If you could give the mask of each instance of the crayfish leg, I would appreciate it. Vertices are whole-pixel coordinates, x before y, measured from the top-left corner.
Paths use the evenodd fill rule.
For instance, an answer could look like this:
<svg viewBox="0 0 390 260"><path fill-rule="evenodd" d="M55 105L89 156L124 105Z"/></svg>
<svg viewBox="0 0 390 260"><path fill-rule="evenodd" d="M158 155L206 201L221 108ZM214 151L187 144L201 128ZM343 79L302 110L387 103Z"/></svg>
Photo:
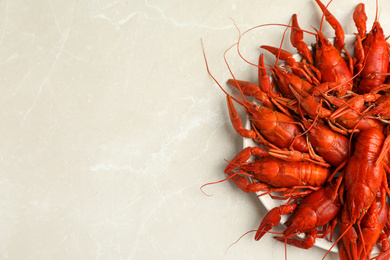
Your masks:
<svg viewBox="0 0 390 260"><path fill-rule="evenodd" d="M285 237L277 237L275 236L274 238L279 241L282 242L286 241L287 244L292 245L296 247L304 249L308 249L312 247L314 244L316 239L317 231L315 228L308 233L306 238L304 240L300 240L296 238L289 238L285 239Z"/></svg>
<svg viewBox="0 0 390 260"><path fill-rule="evenodd" d="M379 255L375 257L375 259L380 260L386 260L390 259L390 243L388 240L388 236L390 235L383 232L382 232L379 237L378 242L381 246L382 251Z"/></svg>
<svg viewBox="0 0 390 260"><path fill-rule="evenodd" d="M380 162L384 161L383 160L387 155L390 148L390 135L388 136L387 136L384 142L380 153L375 163L377 166Z"/></svg>
<svg viewBox="0 0 390 260"><path fill-rule="evenodd" d="M228 165L225 169L224 172L227 173L248 160L253 155L261 157L267 157L269 156L268 152L263 149L259 147L246 147L235 156Z"/></svg>
<svg viewBox="0 0 390 260"><path fill-rule="evenodd" d="M355 23L355 25L358 31L358 36L362 38L364 38L366 35L367 28L366 25L367 20L367 16L365 12L365 7L364 3L360 3L356 8L353 14L353 19Z"/></svg>
<svg viewBox="0 0 390 260"><path fill-rule="evenodd" d="M293 46L298 49L299 54L303 56L310 64L314 63L312 55L310 50L306 44L303 40L303 32L299 26L296 14L293 14L292 19L292 28L290 36L290 40Z"/></svg>
<svg viewBox="0 0 390 260"><path fill-rule="evenodd" d="M256 133L254 131L250 130L244 128L240 117L239 117L237 112L234 106L231 96L227 95L227 103L229 111L230 118L233 126L237 133L246 138L254 138L256 137Z"/></svg>
<svg viewBox="0 0 390 260"><path fill-rule="evenodd" d="M344 37L344 32L341 25L336 18L332 15L324 4L319 0L315 0L321 9L324 15L326 20L331 26L335 31L336 38L335 41L335 46L338 51L341 52L341 51L344 47L345 43L344 42L345 35Z"/></svg>
<svg viewBox="0 0 390 260"><path fill-rule="evenodd" d="M275 85L272 80L272 83L267 73L267 70L265 69L264 56L263 54L260 54L258 64L258 80L260 89L265 93L268 97L273 98L280 96L280 94L276 93L275 90Z"/></svg>
<svg viewBox="0 0 390 260"><path fill-rule="evenodd" d="M271 149L269 150L269 154L274 157L287 161L294 162L306 161L310 162L315 163L324 167L330 167L330 163L329 165L321 156L316 155L310 143L308 143L309 145L309 153L303 153L296 150L287 150L289 151L278 149Z"/></svg>
<svg viewBox="0 0 390 260"><path fill-rule="evenodd" d="M250 82L246 81L231 79L229 79L227 83L232 86L242 91L244 95L248 96L252 96L254 97L264 105L271 108L274 108L272 103L267 95L262 91L261 90L259 86Z"/></svg>
<svg viewBox="0 0 390 260"><path fill-rule="evenodd" d="M362 220L360 224L361 232L361 237L358 243L358 254L360 257L360 259L364 259L369 258L370 255L379 238L382 231L387 221L388 212L388 208L386 202L386 193L383 187L378 193L376 199L369 209L367 213Z"/></svg>

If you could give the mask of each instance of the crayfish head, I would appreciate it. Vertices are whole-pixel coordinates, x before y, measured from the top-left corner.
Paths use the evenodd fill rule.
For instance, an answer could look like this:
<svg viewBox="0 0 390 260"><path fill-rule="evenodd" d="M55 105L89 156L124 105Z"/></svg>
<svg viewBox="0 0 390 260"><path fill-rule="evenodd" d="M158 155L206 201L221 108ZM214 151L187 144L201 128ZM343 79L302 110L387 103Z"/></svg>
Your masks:
<svg viewBox="0 0 390 260"><path fill-rule="evenodd" d="M343 66L342 64L346 65L345 61L341 57L339 52L327 38L320 32L317 35L317 41L315 55L316 59L315 60L315 64L318 69L321 70L325 68L329 69L333 68L334 63L335 64L340 64L337 66ZM334 76L326 78L323 77L322 80L327 81L333 82L334 81L339 82L337 78L332 74Z"/></svg>
<svg viewBox="0 0 390 260"><path fill-rule="evenodd" d="M316 226L318 219L317 215L315 211L309 207L304 207L296 210L291 218L285 223L288 227L285 231L284 233L284 237L287 238L294 236L301 233L305 233L311 230L316 227Z"/></svg>
<svg viewBox="0 0 390 260"><path fill-rule="evenodd" d="M384 35L383 30L379 22L375 21L377 22L374 22L372 29L372 31L374 34L383 35Z"/></svg>
<svg viewBox="0 0 390 260"><path fill-rule="evenodd" d="M375 198L376 193L376 191L374 195L373 192L365 185L361 183L357 183L351 187L347 192L347 201L350 215L351 223L354 224L358 222L356 221L361 221L362 217L364 216L368 209L371 205Z"/></svg>
<svg viewBox="0 0 390 260"><path fill-rule="evenodd" d="M385 36L382 28L379 22L374 22L372 29L368 34L366 38L363 43L364 46L366 46L370 47L379 45L384 46L385 40Z"/></svg>
<svg viewBox="0 0 390 260"><path fill-rule="evenodd" d="M252 115L252 119L251 120L254 125L257 129L257 130L264 131L272 129L274 129L276 124L277 124L277 118L273 109L266 107L260 106L255 108L253 107L249 109L250 114Z"/></svg>
<svg viewBox="0 0 390 260"><path fill-rule="evenodd" d="M248 101L246 101L244 107L245 110L248 115L250 116L254 114L259 110L261 106L255 103Z"/></svg>
<svg viewBox="0 0 390 260"><path fill-rule="evenodd" d="M336 49L335 48L329 40L320 32L318 32L317 37L317 51L320 50L324 52L330 51L334 49Z"/></svg>
<svg viewBox="0 0 390 260"><path fill-rule="evenodd" d="M283 83L284 84L286 84L286 80L288 83L288 71L282 68L277 65L275 65L275 67L273 69L273 73L276 80Z"/></svg>

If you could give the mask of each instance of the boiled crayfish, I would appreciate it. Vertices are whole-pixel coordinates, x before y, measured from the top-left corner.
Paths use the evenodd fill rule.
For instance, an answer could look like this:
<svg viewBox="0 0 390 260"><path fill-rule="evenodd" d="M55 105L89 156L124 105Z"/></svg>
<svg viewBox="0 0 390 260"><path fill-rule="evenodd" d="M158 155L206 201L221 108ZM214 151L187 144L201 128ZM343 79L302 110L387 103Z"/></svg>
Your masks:
<svg viewBox="0 0 390 260"><path fill-rule="evenodd" d="M389 58L390 50L384 31L379 22L378 11L370 32L366 27L367 17L364 3L357 5L352 18L356 26L355 52L347 52L343 27L331 13L329 7L319 0L315 0L323 14L320 28L313 33L299 28L297 15L293 13L291 25L284 25L291 30L290 41L300 55L300 59L283 49L267 45L261 45L261 50L265 50L278 58L273 66L264 64L264 52L258 55L258 64L249 64L258 68L258 84L235 78L225 58L226 63L232 76L227 83L239 91L239 95L230 95L212 75L203 52L208 72L225 94L231 122L236 132L242 137L252 139L257 145L245 148L229 161L225 171L228 177L220 182L230 179L245 193L256 193L260 196L269 195L274 199L288 200L267 213L256 232L255 239L259 240L279 223L282 215L291 214L287 222L285 231L274 239L305 249L312 247L317 239L323 239L330 233L332 239L335 229L339 227L339 234L332 247L339 244L339 257L343 260L369 259L376 243L381 250L375 259L390 259L390 215L388 207L390 164L390 95ZM334 42L327 39L321 31L324 18L335 31ZM246 112L251 128L246 129L236 110L238 105ZM312 49L303 40L304 33L317 37ZM248 31L276 24L265 24L253 28L240 34L238 41L232 46L237 46L238 54L240 41ZM305 239L294 238L301 233L307 234ZM282 60L284 64L278 64L278 60Z"/></svg>

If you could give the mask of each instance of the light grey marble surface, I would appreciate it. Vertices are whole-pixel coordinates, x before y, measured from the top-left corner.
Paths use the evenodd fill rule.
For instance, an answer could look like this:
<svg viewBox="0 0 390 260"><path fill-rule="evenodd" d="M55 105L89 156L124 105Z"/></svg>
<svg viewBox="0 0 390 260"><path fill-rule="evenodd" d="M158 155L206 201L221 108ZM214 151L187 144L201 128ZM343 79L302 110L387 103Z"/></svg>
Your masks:
<svg viewBox="0 0 390 260"><path fill-rule="evenodd" d="M202 38L211 72L227 91L232 92L225 82L231 77L223 59L223 52L238 40L238 32L232 20L242 32L254 26L269 23L289 23L292 14L296 12L302 28L313 32L312 26L319 28L321 13L313 0L235 1L152 1L62 1L42 0L26 2L0 0L0 33L1 95L0 202L0 259L240 259L285 259L284 243L276 243L269 233L259 242L255 242L251 233L229 248L243 233L257 228L266 211L255 195L244 194L229 182L208 186L203 190L213 196L205 196L200 190L200 185L225 178L223 170L229 160L242 149L242 138L232 129L226 105L225 96L207 73L202 52ZM259 46L264 44L279 46L285 28L276 26L255 29L243 37L240 47L243 56L251 62L257 63ZM348 35L356 32L352 19L353 10L359 2L335 0L330 6L331 11L339 20ZM226 56L236 78L257 82L257 71L237 55L235 48ZM321 259L326 251L318 248L302 250L287 245L287 259ZM380 1L379 18L387 36L390 31L390 2ZM375 1L366 1L369 29L375 17ZM325 22L323 32L333 38L333 31ZM283 47L293 52L287 36ZM275 62L271 55L266 55L268 64ZM314 37L307 35L304 40L313 43ZM331 253L327 259L338 259L337 254Z"/></svg>

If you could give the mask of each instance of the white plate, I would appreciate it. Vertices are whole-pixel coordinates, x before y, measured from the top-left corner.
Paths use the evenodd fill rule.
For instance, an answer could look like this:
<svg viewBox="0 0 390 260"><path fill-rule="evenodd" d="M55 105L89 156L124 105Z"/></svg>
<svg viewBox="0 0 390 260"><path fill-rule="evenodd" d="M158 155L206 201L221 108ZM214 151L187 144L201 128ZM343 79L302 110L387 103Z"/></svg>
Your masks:
<svg viewBox="0 0 390 260"><path fill-rule="evenodd" d="M268 194L263 196L259 197L259 199L268 211L269 211L275 207L278 207L286 202L285 200L276 200L272 199ZM339 235L338 226L336 226L335 233L331 243L329 240L329 236L323 239L316 239L315 246L316 246L325 250L329 250L329 249L337 239ZM345 40L345 47L352 57L354 54L354 43L356 39L356 35L346 35ZM259 145L252 140L252 139L243 138L243 148L257 146ZM282 224L287 221L291 214L286 215L282 216L281 221ZM247 118L245 126L246 130L251 128L250 122ZM294 57L297 61L301 61L301 57L299 54L295 54ZM331 251L334 252L338 252L338 246L334 246ZM373 255L380 251L376 247L371 254ZM302 234L298 236L302 239L306 236ZM263 193L257 193L258 196Z"/></svg>

